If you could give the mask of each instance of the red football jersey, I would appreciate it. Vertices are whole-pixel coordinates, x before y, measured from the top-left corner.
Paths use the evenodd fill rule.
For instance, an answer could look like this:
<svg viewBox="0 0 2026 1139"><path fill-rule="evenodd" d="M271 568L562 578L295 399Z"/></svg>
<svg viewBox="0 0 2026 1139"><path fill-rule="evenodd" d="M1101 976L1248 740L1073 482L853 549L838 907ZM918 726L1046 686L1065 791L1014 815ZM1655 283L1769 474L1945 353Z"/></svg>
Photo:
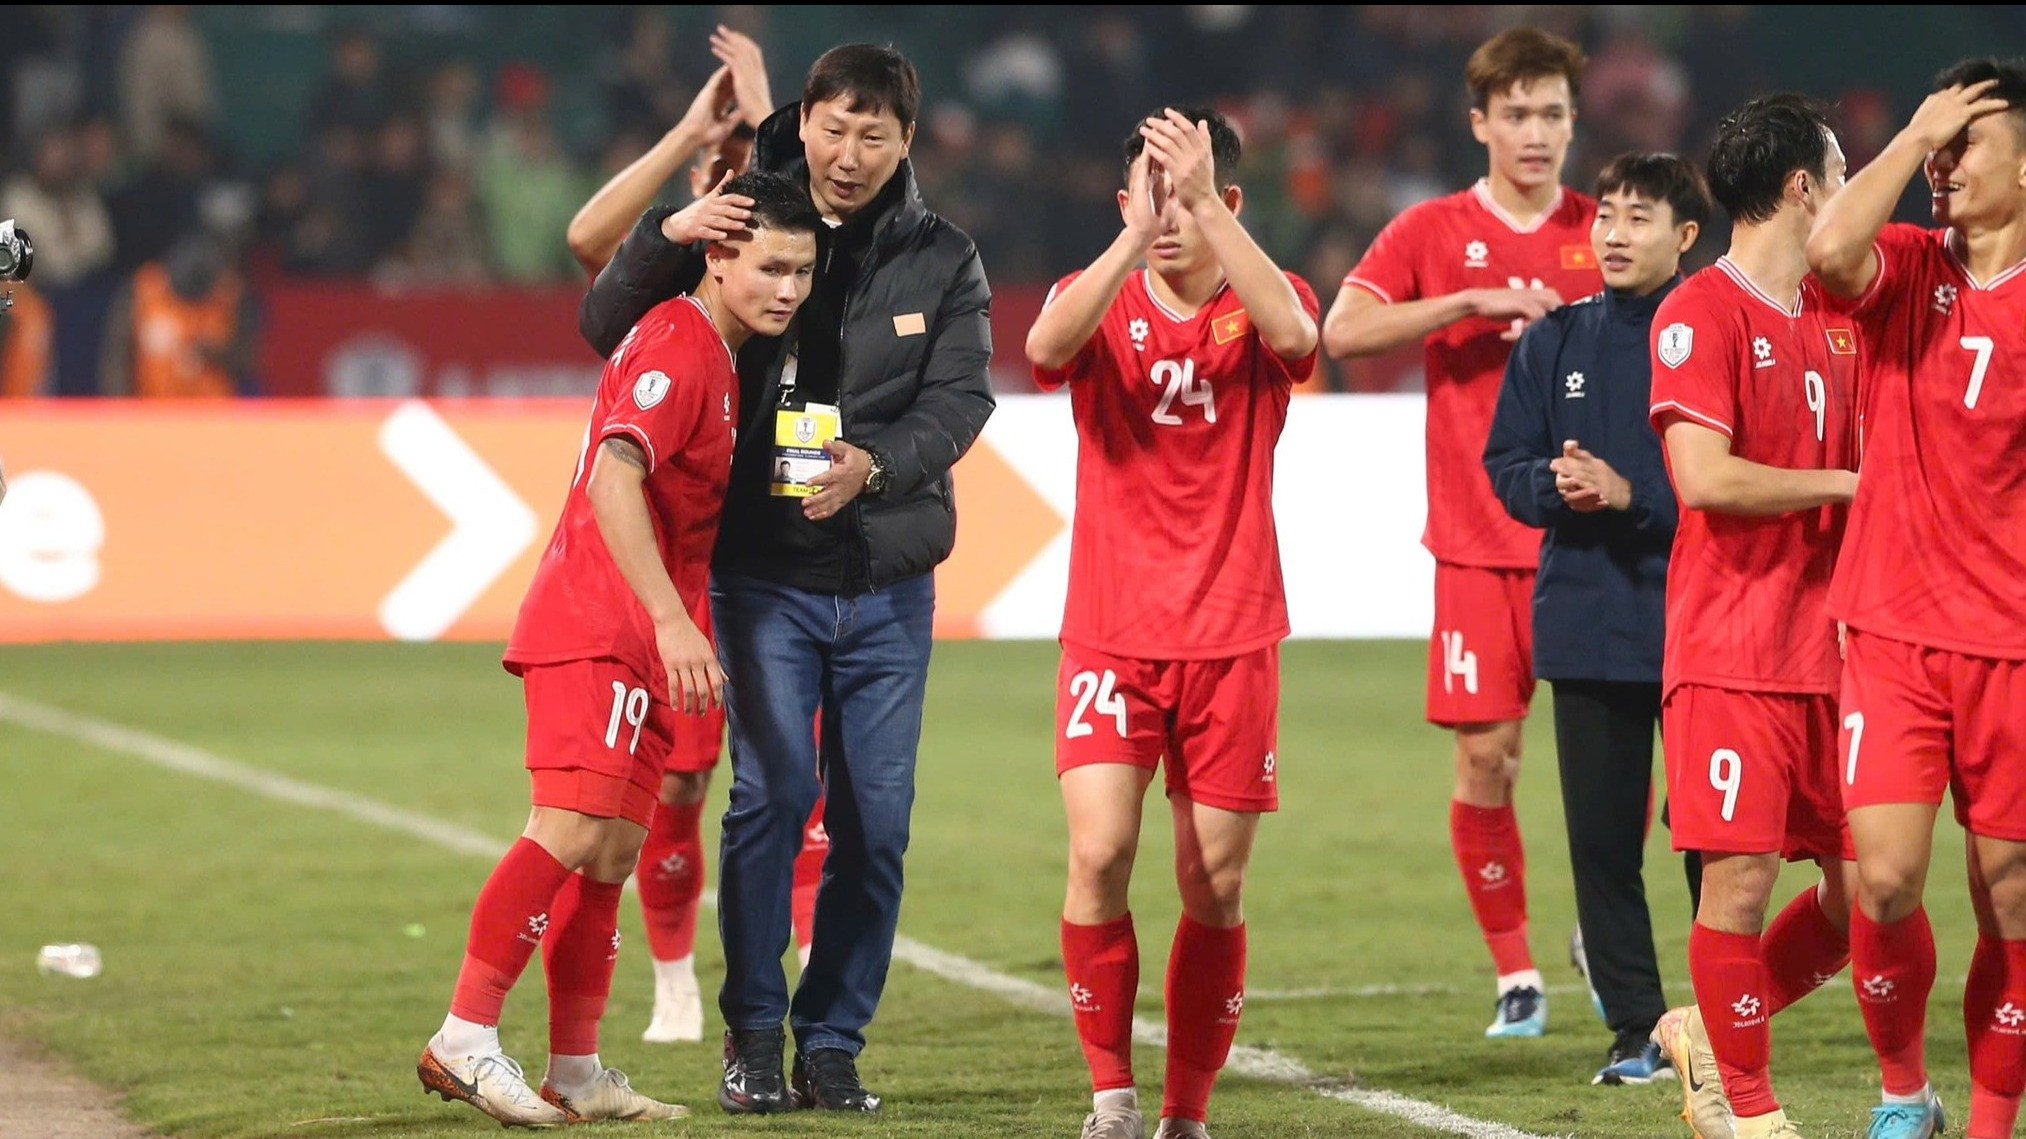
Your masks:
<svg viewBox="0 0 2026 1139"><path fill-rule="evenodd" d="M641 445L650 464L644 487L662 561L693 619L708 629L708 571L731 467L739 392L732 353L698 300L683 295L650 309L614 352L603 373L576 472L557 525L522 604L504 657L508 669L579 659L615 658L635 668L644 679L665 684L650 618L609 554L588 499L587 487L597 447L607 438L622 435Z"/></svg>
<svg viewBox="0 0 2026 1139"><path fill-rule="evenodd" d="M1889 224L1877 240L1880 274L1853 310L1864 338L1864 454L1849 538L1830 598L1834 616L1867 632L1930 647L2007 660L2026 659L2026 261L1981 284L1971 277L1948 231Z"/></svg>
<svg viewBox="0 0 2026 1139"><path fill-rule="evenodd" d="M1600 291L1603 282L1589 236L1597 204L1590 197L1564 188L1553 206L1528 225L1520 225L1492 199L1488 182L1481 180L1469 190L1415 205L1385 227L1343 284L1360 286L1392 304L1443 296L1468 288L1553 287L1568 303ZM1427 404L1426 450L1428 506L1423 542L1437 560L1463 565L1530 570L1537 569L1542 532L1513 521L1496 496L1481 462L1512 342L1501 339L1510 324L1472 316L1430 334L1425 341Z"/></svg>
<svg viewBox="0 0 2026 1139"><path fill-rule="evenodd" d="M1769 297L1725 259L1689 278L1661 303L1651 327L1651 420L1660 434L1677 419L1695 422L1729 436L1732 454L1762 465L1791 469L1856 469L1858 341L1851 318L1833 309L1817 281L1805 278L1797 303ZM1663 676L1666 689L1687 683L1763 692L1834 694L1841 674L1834 624L1827 611L1827 594L1848 509L1827 506L1780 515L1754 517L1682 508L1669 563Z"/></svg>
<svg viewBox="0 0 2026 1139"><path fill-rule="evenodd" d="M1080 446L1069 585L1061 637L1065 643L1117 656L1158 660L1230 658L1276 643L1290 631L1271 495L1275 446L1284 426L1293 386L1312 375L1317 356L1285 361L1262 344L1236 293L1227 285L1192 317L1179 316L1154 296L1146 269L1131 274L1091 339L1063 369L1035 369L1036 383L1049 390L1067 383ZM1288 273L1303 306L1319 320L1320 306L1308 283Z"/></svg>

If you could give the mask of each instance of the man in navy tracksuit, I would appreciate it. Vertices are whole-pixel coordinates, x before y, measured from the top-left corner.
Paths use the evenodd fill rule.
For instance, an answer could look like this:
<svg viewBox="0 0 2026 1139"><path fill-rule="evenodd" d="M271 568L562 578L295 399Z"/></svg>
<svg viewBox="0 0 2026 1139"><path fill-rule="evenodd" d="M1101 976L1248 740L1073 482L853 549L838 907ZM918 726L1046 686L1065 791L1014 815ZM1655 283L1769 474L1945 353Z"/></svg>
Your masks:
<svg viewBox="0 0 2026 1139"><path fill-rule="evenodd" d="M1607 286L1603 293L1553 311L1527 329L1510 358L1483 461L1495 488L1513 518L1546 531L1534 595L1534 671L1551 684L1566 822L1589 978L1615 1039L1593 1083L1644 1083L1668 1073L1667 1060L1647 1036L1668 1006L1662 992L1642 877L1655 730L1660 712L1666 575L1678 515L1658 439L1649 425L1649 326L1662 299L1680 282L1679 259L1693 244L1711 208L1701 177L1691 164L1669 155L1626 154L1614 159L1599 176L1592 244Z"/></svg>

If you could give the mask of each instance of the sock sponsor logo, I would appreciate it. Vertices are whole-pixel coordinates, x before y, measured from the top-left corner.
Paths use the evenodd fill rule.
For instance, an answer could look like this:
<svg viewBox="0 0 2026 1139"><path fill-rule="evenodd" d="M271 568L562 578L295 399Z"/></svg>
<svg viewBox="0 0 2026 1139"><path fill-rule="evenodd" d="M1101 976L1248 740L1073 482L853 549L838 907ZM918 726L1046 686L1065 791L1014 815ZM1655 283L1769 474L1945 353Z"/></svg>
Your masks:
<svg viewBox="0 0 2026 1139"><path fill-rule="evenodd" d="M1734 1027L1744 1028L1765 1021L1763 1014L1764 1005L1761 999L1747 992L1731 1004L1730 1009L1739 1019L1734 1022Z"/></svg>
<svg viewBox="0 0 2026 1139"><path fill-rule="evenodd" d="M1860 986L1860 997L1879 1003L1892 1001L1897 988L1896 982L1880 974L1863 980Z"/></svg>
<svg viewBox="0 0 2026 1139"><path fill-rule="evenodd" d="M615 930L612 935L610 941L610 953L607 959L608 962L616 962L619 953L622 940L622 935L619 931Z"/></svg>
<svg viewBox="0 0 2026 1139"><path fill-rule="evenodd" d="M1096 1002L1094 992L1078 983L1071 983L1069 991L1074 1010L1078 1013L1095 1013L1101 1010L1101 1006Z"/></svg>
<svg viewBox="0 0 2026 1139"><path fill-rule="evenodd" d="M2026 1010L2008 1000L1994 1011L1994 1026L1997 1031L2006 1035L2017 1036L2026 1035Z"/></svg>
<svg viewBox="0 0 2026 1139"><path fill-rule="evenodd" d="M538 944L549 928L550 922L549 916L545 911L527 919L525 930L517 934L517 938L533 944Z"/></svg>
<svg viewBox="0 0 2026 1139"><path fill-rule="evenodd" d="M658 877L665 879L674 879L684 876L689 868L689 861L679 852L674 852L659 861L656 866Z"/></svg>
<svg viewBox="0 0 2026 1139"><path fill-rule="evenodd" d="M1219 1024L1235 1025L1242 1013L1244 1005L1244 994L1241 990L1225 1000L1224 1005L1225 1016L1219 1019Z"/></svg>
<svg viewBox="0 0 2026 1139"><path fill-rule="evenodd" d="M1504 865L1495 861L1487 863L1476 872L1487 890L1501 887L1507 883L1510 877L1509 872Z"/></svg>

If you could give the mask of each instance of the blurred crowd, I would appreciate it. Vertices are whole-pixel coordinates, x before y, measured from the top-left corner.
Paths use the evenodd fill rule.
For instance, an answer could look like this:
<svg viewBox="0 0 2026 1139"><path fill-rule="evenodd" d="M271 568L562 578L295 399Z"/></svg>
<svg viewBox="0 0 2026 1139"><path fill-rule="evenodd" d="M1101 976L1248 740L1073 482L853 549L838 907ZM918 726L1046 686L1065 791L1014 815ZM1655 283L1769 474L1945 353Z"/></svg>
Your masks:
<svg viewBox="0 0 2026 1139"><path fill-rule="evenodd" d="M370 281L389 289L572 284L581 279L561 236L588 193L672 126L714 63L696 30L720 19L761 41L778 97L792 99L816 49L879 31L922 63L927 91L913 157L930 205L974 234L998 289L1045 283L1084 263L1116 233L1120 143L1136 116L1169 97L1217 105L1245 136L1246 222L1276 259L1309 278L1326 300L1382 224L1413 203L1465 186L1483 173L1483 151L1468 134L1461 70L1471 48L1504 26L1528 21L1576 39L1590 53L1569 182L1584 187L1607 158L1625 148L1694 152L1724 108L1781 82L1754 6L1296 6L1194 5L972 8L616 8L580 9L600 47L563 60L499 59L486 49L488 22L520 20L517 7L317 9L321 65L293 98L238 98L238 107L300 107L282 152L253 159L235 148L210 13L179 6L32 6L0 15L0 50L12 80L0 94L0 214L17 218L38 243L33 291L13 322L44 320L53 390L64 395L147 392L161 377L131 363L149 316L209 327L213 339L184 381L253 392L250 341L259 334L258 283L271 275ZM1886 142L1907 110L1880 86L1837 91L1843 143L1855 168ZM463 51L402 52L406 19L449 20L468 37ZM0 392L22 387L5 360L22 355L19 336L0 360ZM1723 246L1714 233L1698 252L1703 265Z"/></svg>

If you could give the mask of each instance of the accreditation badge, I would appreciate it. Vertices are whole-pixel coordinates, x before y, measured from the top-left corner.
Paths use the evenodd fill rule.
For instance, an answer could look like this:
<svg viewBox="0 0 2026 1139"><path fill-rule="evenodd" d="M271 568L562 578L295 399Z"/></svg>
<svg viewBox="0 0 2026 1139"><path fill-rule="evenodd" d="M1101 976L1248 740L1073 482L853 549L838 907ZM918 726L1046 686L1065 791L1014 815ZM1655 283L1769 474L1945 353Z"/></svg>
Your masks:
<svg viewBox="0 0 2026 1139"><path fill-rule="evenodd" d="M808 403L798 407L784 406L776 412L775 441L771 472L771 495L804 499L817 491L808 481L829 469L832 461L823 445L838 438L841 432L840 411L835 405Z"/></svg>

